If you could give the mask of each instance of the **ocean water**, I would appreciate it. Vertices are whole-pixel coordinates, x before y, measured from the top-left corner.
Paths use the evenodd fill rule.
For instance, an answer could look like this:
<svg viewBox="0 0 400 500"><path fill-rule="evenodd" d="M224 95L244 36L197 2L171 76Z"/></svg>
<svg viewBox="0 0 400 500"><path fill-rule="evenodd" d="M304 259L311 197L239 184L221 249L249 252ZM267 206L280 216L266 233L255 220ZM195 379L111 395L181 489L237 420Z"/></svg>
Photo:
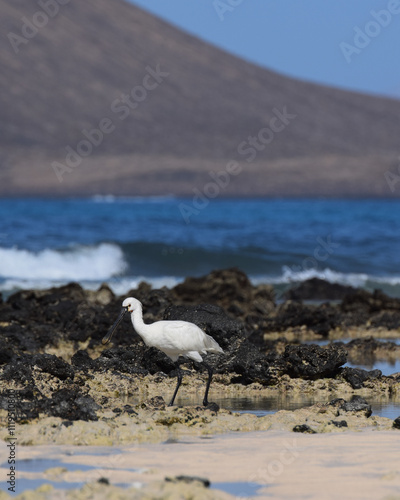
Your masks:
<svg viewBox="0 0 400 500"><path fill-rule="evenodd" d="M5 296L20 288L41 288L77 281L87 288L95 289L103 282L107 282L117 294L122 294L145 280L156 286L172 286L189 276L200 276L214 269L236 266L246 272L254 283L272 283L279 291L312 277L372 290L378 288L393 296L400 297L400 200L263 200L214 199L203 207L193 205L193 200L168 197L138 198L119 198L111 196L97 196L86 199L0 199L0 290Z"/></svg>

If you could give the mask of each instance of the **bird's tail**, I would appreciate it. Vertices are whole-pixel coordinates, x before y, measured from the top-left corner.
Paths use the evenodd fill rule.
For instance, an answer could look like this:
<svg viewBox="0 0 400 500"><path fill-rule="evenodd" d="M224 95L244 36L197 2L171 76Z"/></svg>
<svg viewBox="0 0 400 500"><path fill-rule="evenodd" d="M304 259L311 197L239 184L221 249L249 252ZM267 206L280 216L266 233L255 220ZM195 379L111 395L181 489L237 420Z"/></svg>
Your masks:
<svg viewBox="0 0 400 500"><path fill-rule="evenodd" d="M205 349L209 352L219 353L223 353L224 352L217 342L210 336L206 334L204 343L205 345Z"/></svg>

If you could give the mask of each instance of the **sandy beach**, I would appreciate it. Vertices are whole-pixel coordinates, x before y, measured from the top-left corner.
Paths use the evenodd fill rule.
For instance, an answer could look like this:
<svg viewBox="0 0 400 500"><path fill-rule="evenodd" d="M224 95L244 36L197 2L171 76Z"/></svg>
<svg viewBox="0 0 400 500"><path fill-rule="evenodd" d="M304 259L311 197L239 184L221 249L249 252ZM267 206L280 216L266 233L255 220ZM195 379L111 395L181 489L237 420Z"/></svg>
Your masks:
<svg viewBox="0 0 400 500"><path fill-rule="evenodd" d="M97 447L47 446L21 447L19 451L19 460L54 460L58 467L49 469L43 473L19 472L19 479L42 479L71 483L90 483L96 498L150 498L143 494L161 485L166 477L171 478L182 475L204 477L211 482L210 498L250 498L283 500L288 499L379 499L394 500L400 498L400 457L397 443L399 437L392 432L369 431L349 432L342 434L307 435L276 431L233 434L203 438L190 437L174 442L166 442L158 444L143 444L106 450ZM43 487L41 491L15 497L20 499L37 498L89 498L89 487L73 490L66 496ZM96 490L98 478L107 478L111 484L136 485L136 492L102 484L100 490ZM218 488L235 490L235 495L220 496ZM206 498L206 490L196 484L192 491L199 489L199 498ZM7 457L3 446L0 453L2 463ZM69 471L72 464L79 464L78 470ZM178 487L170 498L179 498ZM0 494L0 498L7 498L6 494Z"/></svg>

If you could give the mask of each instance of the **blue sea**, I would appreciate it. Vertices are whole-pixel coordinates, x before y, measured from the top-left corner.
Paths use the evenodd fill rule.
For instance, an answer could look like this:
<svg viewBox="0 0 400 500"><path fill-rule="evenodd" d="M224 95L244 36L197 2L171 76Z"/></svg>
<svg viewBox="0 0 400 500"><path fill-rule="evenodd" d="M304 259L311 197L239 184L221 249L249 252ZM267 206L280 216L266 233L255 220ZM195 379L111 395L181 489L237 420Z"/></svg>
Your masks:
<svg viewBox="0 0 400 500"><path fill-rule="evenodd" d="M400 200L328 200L214 199L204 206L194 208L193 200L170 197L131 198L108 196L96 196L85 199L0 199L0 291L6 296L19 289L44 288L75 281L92 290L106 281L117 294L123 294L143 281L150 282L154 287L173 286L188 276L201 276L214 269L237 267L246 272L254 284L271 283L280 291L312 277L372 290L378 288L393 296L400 297Z"/></svg>

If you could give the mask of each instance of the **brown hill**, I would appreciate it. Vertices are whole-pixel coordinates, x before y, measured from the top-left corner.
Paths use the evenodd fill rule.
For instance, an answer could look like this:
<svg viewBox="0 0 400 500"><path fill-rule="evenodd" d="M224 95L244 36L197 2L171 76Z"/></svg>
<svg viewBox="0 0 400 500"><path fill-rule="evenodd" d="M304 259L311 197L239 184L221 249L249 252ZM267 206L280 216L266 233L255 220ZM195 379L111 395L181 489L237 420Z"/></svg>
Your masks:
<svg viewBox="0 0 400 500"><path fill-rule="evenodd" d="M384 176L385 171L397 172L400 101L352 93L287 78L234 57L169 25L122 0L41 0L1 0L0 5L0 195L30 194L59 195L104 193L127 194L191 194L194 188L202 189L211 180L210 173L225 170L229 159L239 160L241 171L220 193L224 195L253 195L398 196L400 189L391 191ZM102 126L103 133L90 132Z"/></svg>

